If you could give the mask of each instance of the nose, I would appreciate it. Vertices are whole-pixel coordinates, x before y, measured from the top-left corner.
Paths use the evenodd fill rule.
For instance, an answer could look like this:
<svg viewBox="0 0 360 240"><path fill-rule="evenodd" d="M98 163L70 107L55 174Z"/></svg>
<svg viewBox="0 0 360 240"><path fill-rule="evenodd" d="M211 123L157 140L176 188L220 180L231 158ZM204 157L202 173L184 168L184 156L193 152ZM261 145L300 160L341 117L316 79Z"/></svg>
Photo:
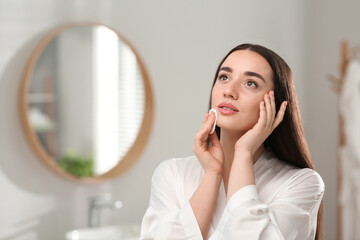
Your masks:
<svg viewBox="0 0 360 240"><path fill-rule="evenodd" d="M224 97L231 98L235 100L238 99L239 95L238 90L235 83L234 82L230 83L232 82L228 83L224 89L224 93L223 91Z"/></svg>

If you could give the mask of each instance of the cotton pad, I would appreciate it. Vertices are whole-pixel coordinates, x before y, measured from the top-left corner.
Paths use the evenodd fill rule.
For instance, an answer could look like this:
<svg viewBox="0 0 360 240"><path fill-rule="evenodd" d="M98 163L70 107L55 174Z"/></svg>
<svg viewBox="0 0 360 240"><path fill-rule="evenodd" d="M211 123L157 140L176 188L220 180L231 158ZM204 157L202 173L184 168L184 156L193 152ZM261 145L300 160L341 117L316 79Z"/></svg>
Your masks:
<svg viewBox="0 0 360 240"><path fill-rule="evenodd" d="M215 121L213 125L212 130L211 129L210 134L213 134L215 130L216 125L218 116L217 115L217 111L216 110L212 108L212 109L209 110L209 114L212 112L216 113L215 114Z"/></svg>

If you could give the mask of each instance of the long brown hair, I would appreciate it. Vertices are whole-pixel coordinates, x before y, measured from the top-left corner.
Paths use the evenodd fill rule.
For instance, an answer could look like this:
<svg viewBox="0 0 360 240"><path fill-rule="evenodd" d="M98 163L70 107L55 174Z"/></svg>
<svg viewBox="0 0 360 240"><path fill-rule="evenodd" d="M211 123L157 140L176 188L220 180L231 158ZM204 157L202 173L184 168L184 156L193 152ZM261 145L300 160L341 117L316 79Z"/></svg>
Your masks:
<svg viewBox="0 0 360 240"><path fill-rule="evenodd" d="M300 168L306 168L315 169L314 165L311 159L309 149L305 137L297 98L292 73L290 68L287 64L281 57L271 50L259 45L249 44L242 44L232 49L223 59L220 63L217 69L212 87L213 88L216 82L220 68L229 55L235 51L242 50L249 50L257 53L264 57L272 68L273 76L275 103L276 101L276 111L278 111L282 102L287 100L287 108L282 122L281 123L264 142L265 147L270 147L271 149L278 158ZM323 239L323 215L322 217L323 208L321 203L318 213L317 220L316 240L320 240ZM216 125L216 132L220 138L220 128ZM211 97L210 95L209 110L211 107Z"/></svg>

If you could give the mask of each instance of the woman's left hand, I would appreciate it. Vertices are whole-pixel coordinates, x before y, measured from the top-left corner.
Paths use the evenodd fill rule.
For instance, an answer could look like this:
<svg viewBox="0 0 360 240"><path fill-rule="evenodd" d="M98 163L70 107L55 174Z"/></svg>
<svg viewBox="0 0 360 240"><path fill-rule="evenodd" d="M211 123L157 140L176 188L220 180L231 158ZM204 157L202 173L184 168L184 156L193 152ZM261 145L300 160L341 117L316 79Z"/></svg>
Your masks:
<svg viewBox="0 0 360 240"><path fill-rule="evenodd" d="M287 102L285 101L282 103L278 112L276 116L276 107L275 103L274 92L270 90L270 92L264 95L264 100L260 102L260 115L258 121L253 128L249 130L236 142L235 147L235 151L239 151L243 152L244 151L249 153L253 156L257 150L278 125L280 124L283 119L285 113Z"/></svg>

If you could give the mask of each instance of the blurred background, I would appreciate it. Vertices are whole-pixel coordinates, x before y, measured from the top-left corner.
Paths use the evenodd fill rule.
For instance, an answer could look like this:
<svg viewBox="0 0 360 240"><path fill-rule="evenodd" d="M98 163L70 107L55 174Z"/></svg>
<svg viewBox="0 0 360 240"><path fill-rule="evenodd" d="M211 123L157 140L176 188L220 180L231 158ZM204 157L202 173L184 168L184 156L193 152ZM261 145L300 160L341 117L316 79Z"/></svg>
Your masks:
<svg viewBox="0 0 360 240"><path fill-rule="evenodd" d="M337 157L338 135L338 95L332 90L328 75L339 76L341 42L345 40L352 46L360 45L360 33L358 29L360 1L279 1L240 1L236 0L214 1L195 1L135 0L131 1L111 0L0 0L0 197L0 239L16 240L65 239L65 233L73 229L88 227L89 202L92 197L110 193L113 199L122 201L123 207L117 211L103 210L101 225L116 224L140 224L149 201L151 178L154 169L161 161L174 157L192 156L193 139L200 126L207 108L211 85L218 63L231 48L245 42L261 44L275 51L287 61L293 71L307 138L313 160L326 185L324 200L324 221L325 239L337 239ZM21 125L18 103L19 88L28 59L45 34L61 25L82 22L95 22L109 26L127 39L137 52L148 74L154 96L154 117L149 139L142 153L133 165L119 176L93 184L71 181L53 172L40 161L28 143Z"/></svg>

